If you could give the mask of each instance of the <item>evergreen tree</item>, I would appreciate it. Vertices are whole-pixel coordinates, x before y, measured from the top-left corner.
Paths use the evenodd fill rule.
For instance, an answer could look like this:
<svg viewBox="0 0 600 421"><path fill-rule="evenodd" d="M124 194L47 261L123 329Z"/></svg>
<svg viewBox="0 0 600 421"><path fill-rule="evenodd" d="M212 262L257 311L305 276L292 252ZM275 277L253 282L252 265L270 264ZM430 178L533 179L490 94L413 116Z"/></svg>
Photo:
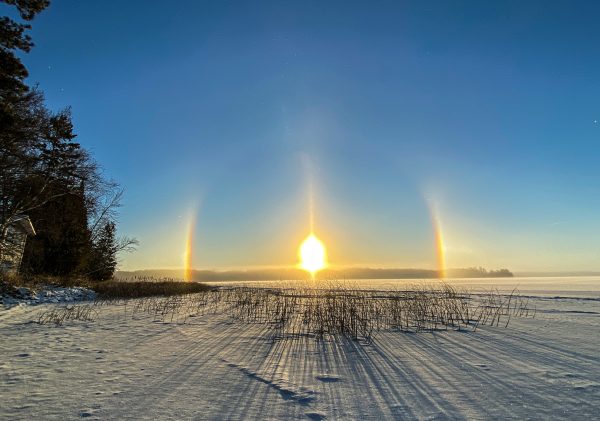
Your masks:
<svg viewBox="0 0 600 421"><path fill-rule="evenodd" d="M5 241L10 221L19 214L44 201L44 190L36 191L26 189L26 182L39 170L38 161L45 126L49 123L49 114L43 104L43 96L37 91L31 89L24 83L28 73L17 53L28 53L33 45L31 38L26 32L31 27L28 23L38 13L48 6L48 1L40 0L0 0L9 5L15 6L25 23L19 23L6 16L0 17L0 190L0 256L7 245Z"/></svg>
<svg viewBox="0 0 600 421"><path fill-rule="evenodd" d="M137 241L125 238L117 241L115 237L115 212L122 194L117 185L102 178L95 163L75 139L69 108L55 114L47 109L41 91L29 88L25 82L28 73L18 54L29 52L34 45L27 32L31 27L29 22L50 4L48 0L0 0L16 8L23 22L19 23L7 16L0 17L0 258L10 245L8 238L8 226L15 217L21 214L29 215L38 235L27 240L22 268L29 272L59 275L83 274L90 270L101 278L112 275L116 264L116 251L130 249Z"/></svg>
<svg viewBox="0 0 600 421"><path fill-rule="evenodd" d="M29 90L24 81L28 75L27 70L15 52L18 51L28 53L34 45L30 36L25 32L32 27L27 23L19 23L6 16L0 17L0 95L2 102L9 101L13 101L26 94ZM48 0L0 0L0 2L15 6L21 17L25 22L29 22L40 12L50 5ZM9 110L3 109L4 113Z"/></svg>
<svg viewBox="0 0 600 421"><path fill-rule="evenodd" d="M95 280L106 280L112 277L116 268L117 262L116 255L119 247L117 243L116 234L116 227L114 222L110 221L102 226L97 239L92 246L89 277Z"/></svg>

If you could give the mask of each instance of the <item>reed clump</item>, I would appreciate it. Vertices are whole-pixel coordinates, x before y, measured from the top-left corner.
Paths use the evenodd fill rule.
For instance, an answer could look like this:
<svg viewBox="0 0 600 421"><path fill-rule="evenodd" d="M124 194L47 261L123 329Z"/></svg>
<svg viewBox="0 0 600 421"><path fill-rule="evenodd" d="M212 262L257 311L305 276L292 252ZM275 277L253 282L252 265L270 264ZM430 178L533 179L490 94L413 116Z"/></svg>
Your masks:
<svg viewBox="0 0 600 421"><path fill-rule="evenodd" d="M321 338L327 335L339 335L353 339L371 341L376 333L385 330L408 332L469 329L474 330L480 325L498 326L501 322L507 327L511 317L528 317L534 314L528 305L528 301L521 299L516 290L509 294L502 294L497 291L490 291L484 294L473 294L447 284L431 285L413 285L401 290L385 291L364 290L343 284L330 283L317 287L296 288L284 289L234 288L220 292L223 310L236 320L251 323L263 323L271 327L275 337L291 337L301 335L312 335Z"/></svg>
<svg viewBox="0 0 600 421"><path fill-rule="evenodd" d="M155 296L174 296L179 295L192 294L209 291L211 287L205 284L194 282L186 282L170 280L149 280L125 281L112 280L94 283L91 287L96 293L99 299L103 300L118 299L130 299Z"/></svg>
<svg viewBox="0 0 600 421"><path fill-rule="evenodd" d="M94 321L98 314L95 304L79 304L77 305L57 306L42 312L38 316L37 323L42 325L51 324L55 326L61 326L66 321L72 320L85 321Z"/></svg>
<svg viewBox="0 0 600 421"><path fill-rule="evenodd" d="M475 294L463 289L459 289L445 283L407 286L401 289L382 291L361 289L348 283L330 282L320 282L318 286L312 285L275 288L245 287L232 287L210 288L201 284L179 283L183 286L200 286L200 293L145 295L134 299L122 298L128 294L119 294L112 298L101 295L93 304L65 307L42 313L38 322L42 324L53 323L59 325L65 320L92 320L97 308L106 305L120 304L131 317L143 314L150 315L154 321L186 323L190 317L199 317L212 314L220 314L242 323L255 323L267 326L273 340L288 339L303 336L314 337L320 339L326 336L338 336L369 342L381 331L414 332L449 330L475 330L480 326L508 326L512 317L535 317L535 310L529 304L529 300L520 296L516 289L508 294L495 290ZM135 289L135 282L126 283ZM73 307L82 307L77 312ZM158 286L160 292L160 283L152 283Z"/></svg>

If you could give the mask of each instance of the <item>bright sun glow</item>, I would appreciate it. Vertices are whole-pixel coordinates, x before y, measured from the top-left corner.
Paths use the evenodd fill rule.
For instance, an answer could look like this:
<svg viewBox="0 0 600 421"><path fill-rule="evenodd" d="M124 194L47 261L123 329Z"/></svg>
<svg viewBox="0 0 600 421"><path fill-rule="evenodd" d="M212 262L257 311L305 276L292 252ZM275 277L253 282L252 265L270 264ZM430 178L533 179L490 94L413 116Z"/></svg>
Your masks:
<svg viewBox="0 0 600 421"><path fill-rule="evenodd" d="M309 271L312 275L316 272L326 267L326 252L325 247L321 241L313 234L311 233L304 241L301 245L299 251L300 263L300 267L305 270Z"/></svg>

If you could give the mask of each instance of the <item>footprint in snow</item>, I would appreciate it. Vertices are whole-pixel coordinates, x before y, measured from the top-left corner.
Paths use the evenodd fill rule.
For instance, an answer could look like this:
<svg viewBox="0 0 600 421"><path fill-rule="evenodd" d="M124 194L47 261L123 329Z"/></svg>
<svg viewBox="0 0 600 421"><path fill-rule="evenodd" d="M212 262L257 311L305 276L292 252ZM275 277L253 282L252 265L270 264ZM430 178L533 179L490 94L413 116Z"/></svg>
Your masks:
<svg viewBox="0 0 600 421"><path fill-rule="evenodd" d="M337 376L330 374L323 374L315 376L316 379L322 382L337 382L341 380L342 379L338 376Z"/></svg>
<svg viewBox="0 0 600 421"><path fill-rule="evenodd" d="M595 389L599 387L600 387L600 384L592 382L579 382L575 384L574 383L573 388L574 390L578 390L582 391L584 390Z"/></svg>
<svg viewBox="0 0 600 421"><path fill-rule="evenodd" d="M221 359L228 367L235 368L245 375L249 378L263 383L279 392L280 396L285 400L291 400L303 405L307 405L315 399L314 391L306 389L307 388L298 387L285 381L274 381L271 379L264 377L258 373L250 369L228 361L224 359Z"/></svg>
<svg viewBox="0 0 600 421"><path fill-rule="evenodd" d="M308 412L304 414L309 418L309 419L318 421L320 420L324 420L327 418L325 414L317 412Z"/></svg>

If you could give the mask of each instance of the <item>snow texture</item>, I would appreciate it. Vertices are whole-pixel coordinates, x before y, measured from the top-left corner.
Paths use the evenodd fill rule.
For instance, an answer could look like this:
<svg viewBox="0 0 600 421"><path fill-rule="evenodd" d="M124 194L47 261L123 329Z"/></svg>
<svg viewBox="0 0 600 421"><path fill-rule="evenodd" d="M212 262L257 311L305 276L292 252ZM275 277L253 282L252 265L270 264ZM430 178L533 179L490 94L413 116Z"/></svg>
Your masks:
<svg viewBox="0 0 600 421"><path fill-rule="evenodd" d="M6 292L0 296L0 301L6 309L18 305L34 305L48 303L65 303L89 300L93 300L96 295L94 291L86 288L78 287L68 287L68 288L53 286L43 286L40 290L36 291L24 287L14 288L10 293Z"/></svg>
<svg viewBox="0 0 600 421"><path fill-rule="evenodd" d="M600 413L600 298L533 298L538 311L535 319L513 319L508 328L483 327L475 331L445 331L426 333L383 332L372 345L331 337L321 340L305 337L273 341L264 325L236 323L220 315L190 317L186 324L158 322L148 315L126 313L123 305L100 306L96 321L70 321L58 327L34 323L38 313L56 305L18 306L0 312L0 398L0 419L21 420L108 419L131 420L343 419L379 420L384 419L595 419Z"/></svg>

